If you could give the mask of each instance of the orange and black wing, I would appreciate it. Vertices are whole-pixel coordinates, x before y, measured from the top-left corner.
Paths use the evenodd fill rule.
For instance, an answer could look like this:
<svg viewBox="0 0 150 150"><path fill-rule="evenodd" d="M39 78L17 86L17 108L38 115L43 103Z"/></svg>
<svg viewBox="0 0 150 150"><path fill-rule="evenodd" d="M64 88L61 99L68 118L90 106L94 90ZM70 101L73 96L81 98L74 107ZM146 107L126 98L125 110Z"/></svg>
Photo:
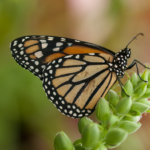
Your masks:
<svg viewBox="0 0 150 150"><path fill-rule="evenodd" d="M100 97L104 97L108 91L118 78L115 73L111 71L108 62L113 62L113 56L109 54L101 53L90 53L88 54L80 54L68 55L54 60L49 63L43 71L43 86L48 98L49 98L61 113L70 117L77 118L90 115L94 111L95 107Z"/></svg>
<svg viewBox="0 0 150 150"><path fill-rule="evenodd" d="M12 54L12 55L19 65L20 65L24 68L30 71L35 75L39 77L41 80L43 79L42 74L43 69L45 68L47 64L56 59L59 58L63 57L67 55L73 55L80 54L95 53L108 54L114 57L115 53L101 46L96 45L94 44L76 40L67 38L50 36L24 36L13 41L10 46Z"/></svg>

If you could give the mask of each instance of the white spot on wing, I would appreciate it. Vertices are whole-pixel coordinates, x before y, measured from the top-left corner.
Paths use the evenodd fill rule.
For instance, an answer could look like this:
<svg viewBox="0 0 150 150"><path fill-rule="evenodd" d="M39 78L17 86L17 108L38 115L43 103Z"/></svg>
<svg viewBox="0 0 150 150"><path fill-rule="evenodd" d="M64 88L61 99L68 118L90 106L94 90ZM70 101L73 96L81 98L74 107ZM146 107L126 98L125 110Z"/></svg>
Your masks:
<svg viewBox="0 0 150 150"><path fill-rule="evenodd" d="M69 114L72 114L73 113L72 109L70 112L69 110Z"/></svg>
<svg viewBox="0 0 150 150"><path fill-rule="evenodd" d="M48 70L53 66L50 66L46 69Z"/></svg>
<svg viewBox="0 0 150 150"><path fill-rule="evenodd" d="M67 56L63 57L65 58L69 58L73 56L74 55L69 55Z"/></svg>
<svg viewBox="0 0 150 150"><path fill-rule="evenodd" d="M59 51L60 48L54 48L53 51Z"/></svg>
<svg viewBox="0 0 150 150"><path fill-rule="evenodd" d="M57 41L56 46L62 46L64 44L62 42L58 42Z"/></svg>
<svg viewBox="0 0 150 150"><path fill-rule="evenodd" d="M55 38L53 37L48 37L48 40L53 40Z"/></svg>
<svg viewBox="0 0 150 150"><path fill-rule="evenodd" d="M78 55L74 58L79 59L81 57Z"/></svg>
<svg viewBox="0 0 150 150"><path fill-rule="evenodd" d="M14 43L13 46L16 46L17 44L18 43Z"/></svg>
<svg viewBox="0 0 150 150"><path fill-rule="evenodd" d="M63 109L63 107L61 106L58 107L61 109Z"/></svg>
<svg viewBox="0 0 150 150"><path fill-rule="evenodd" d="M35 61L35 65L39 65L39 62L37 61Z"/></svg>
<svg viewBox="0 0 150 150"><path fill-rule="evenodd" d="M72 44L73 43L68 43L68 46L71 46Z"/></svg>
<svg viewBox="0 0 150 150"><path fill-rule="evenodd" d="M77 116L76 112L75 114L74 112L73 116Z"/></svg>
<svg viewBox="0 0 150 150"><path fill-rule="evenodd" d="M89 55L96 55L93 53L89 53Z"/></svg>
<svg viewBox="0 0 150 150"><path fill-rule="evenodd" d="M61 41L66 41L66 39L65 38L61 38Z"/></svg>
<svg viewBox="0 0 150 150"><path fill-rule="evenodd" d="M46 40L40 40L41 43L46 43Z"/></svg>
<svg viewBox="0 0 150 150"><path fill-rule="evenodd" d="M78 117L82 117L83 115L84 114L79 114Z"/></svg>
<svg viewBox="0 0 150 150"><path fill-rule="evenodd" d="M35 69L35 72L39 72L39 69Z"/></svg>
<svg viewBox="0 0 150 150"><path fill-rule="evenodd" d="M41 58L43 55L44 54L40 51L39 51L35 53L35 55L37 58Z"/></svg>
<svg viewBox="0 0 150 150"><path fill-rule="evenodd" d="M34 69L34 67L32 66L29 67L32 69Z"/></svg>
<svg viewBox="0 0 150 150"><path fill-rule="evenodd" d="M57 68L58 66L59 68L59 64L58 64L54 66Z"/></svg>
<svg viewBox="0 0 150 150"><path fill-rule="evenodd" d="M75 40L75 42L81 42L79 40Z"/></svg>
<svg viewBox="0 0 150 150"><path fill-rule="evenodd" d="M48 45L47 43L42 43L42 49L46 48Z"/></svg>
<svg viewBox="0 0 150 150"><path fill-rule="evenodd" d="M24 51L20 51L20 55L23 55L24 53Z"/></svg>
<svg viewBox="0 0 150 150"><path fill-rule="evenodd" d="M59 59L58 62L60 63L62 60L63 59Z"/></svg>
<svg viewBox="0 0 150 150"><path fill-rule="evenodd" d="M52 74L53 72L53 70L50 70L49 73Z"/></svg>

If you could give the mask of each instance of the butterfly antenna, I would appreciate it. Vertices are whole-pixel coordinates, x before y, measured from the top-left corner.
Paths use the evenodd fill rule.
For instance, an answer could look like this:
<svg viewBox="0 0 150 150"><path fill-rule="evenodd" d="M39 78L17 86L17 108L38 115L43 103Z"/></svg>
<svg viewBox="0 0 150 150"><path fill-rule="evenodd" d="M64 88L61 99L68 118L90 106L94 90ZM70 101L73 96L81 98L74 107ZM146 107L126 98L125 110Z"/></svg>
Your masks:
<svg viewBox="0 0 150 150"><path fill-rule="evenodd" d="M132 38L129 42L126 47L127 48L130 43L137 38L137 36L141 35L144 36L144 34L142 33L138 33L137 35Z"/></svg>

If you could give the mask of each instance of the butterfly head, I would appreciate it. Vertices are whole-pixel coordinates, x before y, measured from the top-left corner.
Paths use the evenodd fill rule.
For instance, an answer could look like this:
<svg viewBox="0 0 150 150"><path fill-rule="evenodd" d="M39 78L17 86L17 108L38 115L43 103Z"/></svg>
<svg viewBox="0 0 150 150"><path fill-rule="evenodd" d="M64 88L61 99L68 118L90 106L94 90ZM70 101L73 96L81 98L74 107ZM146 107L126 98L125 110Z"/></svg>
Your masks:
<svg viewBox="0 0 150 150"><path fill-rule="evenodd" d="M122 51L127 58L130 58L131 56L131 49L130 49L126 47L126 48L122 50Z"/></svg>
<svg viewBox="0 0 150 150"><path fill-rule="evenodd" d="M126 48L122 50L119 51L121 52L116 53L114 60L114 62L122 72L123 71L127 68L127 60L130 56L130 49L126 49Z"/></svg>

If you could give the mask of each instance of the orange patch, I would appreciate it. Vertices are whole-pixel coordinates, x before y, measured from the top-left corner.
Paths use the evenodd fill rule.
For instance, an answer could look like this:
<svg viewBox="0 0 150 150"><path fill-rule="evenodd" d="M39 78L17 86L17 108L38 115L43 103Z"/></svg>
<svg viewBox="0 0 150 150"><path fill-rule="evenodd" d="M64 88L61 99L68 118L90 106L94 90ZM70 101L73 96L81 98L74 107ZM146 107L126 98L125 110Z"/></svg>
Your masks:
<svg viewBox="0 0 150 150"><path fill-rule="evenodd" d="M36 59L37 57L33 54L29 56L31 59Z"/></svg>
<svg viewBox="0 0 150 150"><path fill-rule="evenodd" d="M77 60L71 59L67 60L66 60L63 65L64 66L70 66L83 65L85 64L85 62Z"/></svg>
<svg viewBox="0 0 150 150"><path fill-rule="evenodd" d="M79 91L85 83L81 83L81 84L74 86L74 88L69 92L65 98L65 100L69 103L73 103L75 97L78 93Z"/></svg>
<svg viewBox="0 0 150 150"><path fill-rule="evenodd" d="M108 61L112 62L114 58L112 55L108 54L100 54L98 55L103 57Z"/></svg>
<svg viewBox="0 0 150 150"><path fill-rule="evenodd" d="M112 80L111 78L111 74L109 74L109 75L104 83L97 92L86 107L86 109L93 109L97 102L100 98L100 97L104 98L108 91L114 83L116 80L116 74L114 73L112 73ZM110 85L109 83L110 79L111 79ZM106 90L104 94L103 93L106 88ZM107 88L108 83L109 85L108 87Z"/></svg>
<svg viewBox="0 0 150 150"><path fill-rule="evenodd" d="M83 91L82 93L78 98L75 103L76 105L82 109L86 103L91 94L92 94L97 87L103 80L109 72L108 70L106 71L105 72L101 74L97 77L90 81L86 87ZM86 108L87 109L93 109L93 108L96 104L96 103L99 99L104 90L105 89L101 87L98 92L99 92L99 96L98 99L94 98L95 99L91 99L91 100Z"/></svg>
<svg viewBox="0 0 150 150"><path fill-rule="evenodd" d="M55 59L65 56L65 54L59 53L53 53L55 54L51 54L45 58L44 63L46 63L50 62Z"/></svg>
<svg viewBox="0 0 150 150"><path fill-rule="evenodd" d="M28 40L30 41L26 41L24 44L24 47L26 47L39 43L39 41L37 40Z"/></svg>
<svg viewBox="0 0 150 150"><path fill-rule="evenodd" d="M37 45L33 45L35 46L32 46L26 49L26 53L32 53L38 50L39 50L39 46Z"/></svg>
<svg viewBox="0 0 150 150"><path fill-rule="evenodd" d="M67 74L71 74L72 72L72 74L77 72L81 70L83 68L79 67L73 67L69 68L61 68L57 69L55 75L56 77L59 76Z"/></svg>
<svg viewBox="0 0 150 150"><path fill-rule="evenodd" d="M61 77L53 79L52 82L55 88L62 84L63 83L69 80L73 75L68 75L70 76Z"/></svg>
<svg viewBox="0 0 150 150"><path fill-rule="evenodd" d="M68 47L63 50L64 53L71 54L79 54L92 53L103 53L108 54L108 53L103 51L91 48L83 46L70 46L72 47Z"/></svg>
<svg viewBox="0 0 150 150"><path fill-rule="evenodd" d="M57 89L58 94L62 96L64 96L68 90L69 90L72 85L70 84L66 84L68 85L65 85Z"/></svg>

